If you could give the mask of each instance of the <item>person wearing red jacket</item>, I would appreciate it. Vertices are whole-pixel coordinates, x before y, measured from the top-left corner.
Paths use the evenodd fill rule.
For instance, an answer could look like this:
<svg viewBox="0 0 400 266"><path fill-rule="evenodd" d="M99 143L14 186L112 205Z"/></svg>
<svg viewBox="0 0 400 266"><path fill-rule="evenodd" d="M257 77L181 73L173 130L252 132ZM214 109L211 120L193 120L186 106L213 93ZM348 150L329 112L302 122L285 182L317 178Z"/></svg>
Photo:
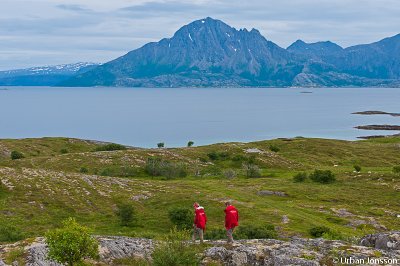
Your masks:
<svg viewBox="0 0 400 266"><path fill-rule="evenodd" d="M198 235L200 239L200 242L203 243L204 239L204 233L207 221L207 217L203 207L201 207L196 201L193 205L195 212L194 222L193 226L194 230L193 235L193 241L197 240L196 239L197 234Z"/></svg>
<svg viewBox="0 0 400 266"><path fill-rule="evenodd" d="M238 211L230 202L226 202L225 205L226 207L224 211L225 213L225 227L227 231L228 243L233 243L233 232L236 226L237 227L238 226L239 216Z"/></svg>

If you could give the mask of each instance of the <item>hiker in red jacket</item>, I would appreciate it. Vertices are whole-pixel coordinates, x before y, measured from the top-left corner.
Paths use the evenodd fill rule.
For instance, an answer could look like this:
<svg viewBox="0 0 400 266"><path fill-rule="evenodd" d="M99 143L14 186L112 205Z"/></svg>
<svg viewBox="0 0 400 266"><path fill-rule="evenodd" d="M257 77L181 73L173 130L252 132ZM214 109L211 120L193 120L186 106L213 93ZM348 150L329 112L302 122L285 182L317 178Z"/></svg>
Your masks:
<svg viewBox="0 0 400 266"><path fill-rule="evenodd" d="M204 233L206 225L207 219L207 217L203 207L201 207L196 201L193 205L193 206L195 210L195 215L193 227L194 227L193 238L192 238L194 242L196 239L196 235L198 235L200 239L200 242L203 243L204 237Z"/></svg>
<svg viewBox="0 0 400 266"><path fill-rule="evenodd" d="M236 226L238 226L239 216L237 209L233 206L232 206L230 202L226 202L225 204L226 208L224 211L225 213L225 227L227 231L228 243L233 243L233 232Z"/></svg>

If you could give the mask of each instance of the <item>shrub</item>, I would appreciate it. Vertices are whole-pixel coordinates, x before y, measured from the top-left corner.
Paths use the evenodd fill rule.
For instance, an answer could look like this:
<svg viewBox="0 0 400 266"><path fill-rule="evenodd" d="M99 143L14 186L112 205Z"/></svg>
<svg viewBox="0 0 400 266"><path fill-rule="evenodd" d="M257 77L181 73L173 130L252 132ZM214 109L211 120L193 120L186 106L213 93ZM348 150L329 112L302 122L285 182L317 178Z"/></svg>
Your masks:
<svg viewBox="0 0 400 266"><path fill-rule="evenodd" d="M235 171L232 169L226 169L228 170L224 170L223 173L223 174L226 178L231 179L236 178L237 174L236 171Z"/></svg>
<svg viewBox="0 0 400 266"><path fill-rule="evenodd" d="M159 148L164 148L165 147L165 143L161 142L162 143L158 143L157 146Z"/></svg>
<svg viewBox="0 0 400 266"><path fill-rule="evenodd" d="M151 157L147 159L147 160L145 168L145 172L151 176L163 176L169 179L175 178L178 177L185 177L187 176L187 172L185 164L169 162L157 157Z"/></svg>
<svg viewBox="0 0 400 266"><path fill-rule="evenodd" d="M279 152L280 150L280 148L278 146L274 145L270 145L269 148L272 152Z"/></svg>
<svg viewBox="0 0 400 266"><path fill-rule="evenodd" d="M69 151L65 148L64 148L60 150L60 153L63 154L67 154L68 152Z"/></svg>
<svg viewBox="0 0 400 266"><path fill-rule="evenodd" d="M194 143L193 141L189 141L187 145L187 147L191 147L195 144Z"/></svg>
<svg viewBox="0 0 400 266"><path fill-rule="evenodd" d="M299 173L298 173L293 177L293 181L296 182L304 182L307 178L308 177L307 173L303 172Z"/></svg>
<svg viewBox="0 0 400 266"><path fill-rule="evenodd" d="M321 183L325 184L332 183L335 181L336 181L335 175L329 170L316 170L309 176L312 181Z"/></svg>
<svg viewBox="0 0 400 266"><path fill-rule="evenodd" d="M110 151L125 150L127 149L126 146L118 144L112 143L104 145L103 145L96 148L95 151Z"/></svg>
<svg viewBox="0 0 400 266"><path fill-rule="evenodd" d="M246 163L242 166L245 173L248 178L257 178L261 177L261 172L260 168L256 165L250 163Z"/></svg>
<svg viewBox="0 0 400 266"><path fill-rule="evenodd" d="M227 230L221 229L210 229L212 230L207 230L206 229L204 238L206 239L213 240L218 240L225 239L227 238L226 231Z"/></svg>
<svg viewBox="0 0 400 266"><path fill-rule="evenodd" d="M237 231L237 238L242 239L266 239L275 238L277 237L277 233L274 226L270 224L262 226L247 225L245 226L239 226L238 230Z"/></svg>
<svg viewBox="0 0 400 266"><path fill-rule="evenodd" d="M218 159L218 155L217 152L214 151L207 154L207 155L210 160L214 160L213 161Z"/></svg>
<svg viewBox="0 0 400 266"><path fill-rule="evenodd" d="M313 227L309 229L309 232L311 236L319 238L320 237L321 237L325 234L331 232L330 228L329 228L325 226L315 226L317 227Z"/></svg>
<svg viewBox="0 0 400 266"><path fill-rule="evenodd" d="M116 169L114 168L106 167L108 168L101 169L99 175L104 176L118 176L118 173Z"/></svg>
<svg viewBox="0 0 400 266"><path fill-rule="evenodd" d="M174 208L168 211L168 213L170 221L180 230L191 229L193 224L193 214L191 210L187 208Z"/></svg>
<svg viewBox="0 0 400 266"><path fill-rule="evenodd" d="M223 161L228 159L230 158L230 154L227 152L219 152L213 151L207 154L207 155L211 161L212 160L215 161L215 160L219 160Z"/></svg>
<svg viewBox="0 0 400 266"><path fill-rule="evenodd" d="M89 229L78 224L75 219L69 218L63 222L63 228L53 230L46 233L46 240L49 250L48 257L53 260L60 263L69 265L69 266L81 263L84 258L98 258L98 243L90 234Z"/></svg>
<svg viewBox="0 0 400 266"><path fill-rule="evenodd" d="M240 154L236 154L238 155L234 155L231 160L237 162L242 162L246 160L246 157Z"/></svg>
<svg viewBox="0 0 400 266"><path fill-rule="evenodd" d="M1 223L0 226L0 242L15 242L20 240L24 238L23 234L22 233L18 228L13 225L9 224Z"/></svg>
<svg viewBox="0 0 400 266"><path fill-rule="evenodd" d="M189 231L179 231L175 228L165 237L164 241L160 242L156 247L152 254L152 265L155 266L196 266L200 264L200 259L197 255L197 250L195 246L191 245L189 241L190 237Z"/></svg>
<svg viewBox="0 0 400 266"><path fill-rule="evenodd" d="M123 204L119 204L117 207L116 215L118 216L120 220L120 224L123 226L130 226L134 223L135 219L135 212L134 207L130 204L125 203Z"/></svg>
<svg viewBox="0 0 400 266"><path fill-rule="evenodd" d="M392 173L399 174L400 174L400 166L394 166L392 170L394 172Z"/></svg>
<svg viewBox="0 0 400 266"><path fill-rule="evenodd" d="M81 171L79 172L85 174L89 172L89 170L85 167L81 167L79 171Z"/></svg>
<svg viewBox="0 0 400 266"><path fill-rule="evenodd" d="M11 158L12 160L16 160L25 158L24 154L18 151L12 151L11 154Z"/></svg>
<svg viewBox="0 0 400 266"><path fill-rule="evenodd" d="M354 165L353 167L356 172L361 172L361 168L362 170L361 166L357 165Z"/></svg>

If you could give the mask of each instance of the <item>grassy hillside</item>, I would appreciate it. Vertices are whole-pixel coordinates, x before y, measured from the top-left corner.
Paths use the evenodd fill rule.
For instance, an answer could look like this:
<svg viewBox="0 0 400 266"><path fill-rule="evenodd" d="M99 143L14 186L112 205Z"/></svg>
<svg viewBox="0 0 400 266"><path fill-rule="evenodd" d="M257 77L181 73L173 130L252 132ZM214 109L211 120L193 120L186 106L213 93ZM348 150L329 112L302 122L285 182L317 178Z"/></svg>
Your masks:
<svg viewBox="0 0 400 266"><path fill-rule="evenodd" d="M392 172L393 166L400 165L400 138L392 138L353 142L333 140L294 138L248 143L236 143L218 144L200 147L168 149L148 149L130 148L126 150L106 151L96 151L104 144L74 139L60 138L43 138L45 139L0 140L0 224L12 224L27 237L42 235L47 229L59 226L61 220L71 216L76 217L78 221L92 228L96 234L105 234L152 237L158 237L166 233L172 226L168 218L168 210L177 206L190 208L195 200L205 206L209 219L208 230L223 228L223 201L232 199L241 214L241 225L274 224L282 236L298 235L309 236L308 231L311 227L325 225L345 237L358 236L374 231L395 229L400 227L400 177ZM336 175L337 181L331 184L320 184L309 180L299 183L293 182L293 175L302 171L311 172L315 169L329 169ZM121 227L115 212L119 203L131 203L135 207L137 219L133 227ZM172 174L152 177L145 170L148 158L159 158L173 166ZM255 165L261 169L262 176L258 178L247 178L243 165ZM11 151L21 152L25 158L10 160ZM285 196L269 195L263 191L285 192ZM178 168L186 171L187 177L180 177L175 173ZM356 164L363 169L357 174L352 167Z"/></svg>

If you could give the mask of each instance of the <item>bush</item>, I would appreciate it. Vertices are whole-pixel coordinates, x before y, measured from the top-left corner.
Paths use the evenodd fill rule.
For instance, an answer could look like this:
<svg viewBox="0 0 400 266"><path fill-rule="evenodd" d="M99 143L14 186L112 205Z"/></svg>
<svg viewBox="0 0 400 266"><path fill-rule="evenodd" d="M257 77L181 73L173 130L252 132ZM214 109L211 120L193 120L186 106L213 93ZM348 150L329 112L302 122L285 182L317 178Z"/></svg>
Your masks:
<svg viewBox="0 0 400 266"><path fill-rule="evenodd" d="M177 227L178 231L179 230L191 229L193 224L193 214L191 210L187 208L174 208L170 210L169 211L168 213L170 221Z"/></svg>
<svg viewBox="0 0 400 266"><path fill-rule="evenodd" d="M207 154L207 155L209 159L214 161L217 160L218 160L218 153L214 151Z"/></svg>
<svg viewBox="0 0 400 266"><path fill-rule="evenodd" d="M189 241L190 237L189 231L179 231L175 229L170 232L160 244L158 244L152 254L152 265L155 266L196 266L200 264L200 259L197 255L198 252L195 246L191 245Z"/></svg>
<svg viewBox="0 0 400 266"><path fill-rule="evenodd" d="M165 147L165 143L161 142L162 143L158 143L157 146L159 148L164 148Z"/></svg>
<svg viewBox="0 0 400 266"><path fill-rule="evenodd" d="M80 173L86 174L90 171L85 167L81 167L79 171L80 171Z"/></svg>
<svg viewBox="0 0 400 266"><path fill-rule="evenodd" d="M312 181L321 183L325 184L332 183L335 181L336 181L335 175L329 170L316 170L309 176Z"/></svg>
<svg viewBox="0 0 400 266"><path fill-rule="evenodd" d="M187 147L191 147L195 144L194 143L193 141L189 141L187 145Z"/></svg>
<svg viewBox="0 0 400 266"><path fill-rule="evenodd" d="M60 150L60 153L63 154L67 154L68 152L69 151L65 148L64 148Z"/></svg>
<svg viewBox="0 0 400 266"><path fill-rule="evenodd" d="M270 145L269 148L272 152L279 152L280 150L280 148L279 147L274 145Z"/></svg>
<svg viewBox="0 0 400 266"><path fill-rule="evenodd" d="M217 240L226 239L227 237L226 230L222 229L212 229L210 230L206 230L205 233L204 238L206 239L213 240Z"/></svg>
<svg viewBox="0 0 400 266"><path fill-rule="evenodd" d="M120 224L123 226L132 226L135 220L135 212L134 208L131 204L127 204L125 203L117 206L118 210L117 208L116 214L119 218L120 220Z"/></svg>
<svg viewBox="0 0 400 266"><path fill-rule="evenodd" d="M246 225L248 226L239 226L238 230L237 231L237 238L240 239L266 239L275 238L277 237L277 233L274 226L270 224L262 226Z"/></svg>
<svg viewBox="0 0 400 266"><path fill-rule="evenodd" d="M118 144L112 143L104 145L103 145L96 148L95 151L110 151L125 150L127 149L126 146Z"/></svg>
<svg viewBox="0 0 400 266"><path fill-rule="evenodd" d="M392 173L399 174L400 174L400 166L394 166L392 170L394 172Z"/></svg>
<svg viewBox="0 0 400 266"><path fill-rule="evenodd" d="M249 178L257 178L261 177L261 172L260 168L256 165L250 163L246 163L242 166L245 173L245 175Z"/></svg>
<svg viewBox="0 0 400 266"><path fill-rule="evenodd" d="M233 179L236 178L237 175L236 171L235 171L232 169L226 169L228 170L224 170L223 173L224 176L229 179Z"/></svg>
<svg viewBox="0 0 400 266"><path fill-rule="evenodd" d="M63 228L53 230L46 233L46 240L49 250L48 257L53 260L60 263L69 265L69 266L81 263L84 258L98 258L98 243L90 234L89 229L78 224L72 217L63 222Z"/></svg>
<svg viewBox="0 0 400 266"><path fill-rule="evenodd" d="M145 172L151 176L163 176L169 179L175 178L178 177L185 177L187 176L187 172L185 164L169 162L157 157L151 157L147 159L147 160L145 168Z"/></svg>
<svg viewBox="0 0 400 266"><path fill-rule="evenodd" d="M230 158L230 154L227 152L219 152L213 151L209 153L206 155L210 158L209 159L213 161L220 160L222 161L227 160Z"/></svg>
<svg viewBox="0 0 400 266"><path fill-rule="evenodd" d="M293 177L293 181L296 182L304 182L307 178L308 177L307 173L303 172L299 173L298 173Z"/></svg>
<svg viewBox="0 0 400 266"><path fill-rule="evenodd" d="M2 223L0 225L0 242L15 242L23 239L24 237L22 233L18 228L13 225Z"/></svg>
<svg viewBox="0 0 400 266"><path fill-rule="evenodd" d="M309 229L309 232L311 236L319 238L323 236L324 234L329 233L331 232L330 228L329 228L325 226L317 226Z"/></svg>
<svg viewBox="0 0 400 266"><path fill-rule="evenodd" d="M361 168L362 170L361 166L357 165L354 165L353 167L356 172L361 172Z"/></svg>
<svg viewBox="0 0 400 266"><path fill-rule="evenodd" d="M246 161L246 157L240 154L236 154L238 155L234 155L231 160L235 162L241 162Z"/></svg>
<svg viewBox="0 0 400 266"><path fill-rule="evenodd" d="M18 151L12 151L11 154L11 158L12 160L16 160L25 158L24 154Z"/></svg>

